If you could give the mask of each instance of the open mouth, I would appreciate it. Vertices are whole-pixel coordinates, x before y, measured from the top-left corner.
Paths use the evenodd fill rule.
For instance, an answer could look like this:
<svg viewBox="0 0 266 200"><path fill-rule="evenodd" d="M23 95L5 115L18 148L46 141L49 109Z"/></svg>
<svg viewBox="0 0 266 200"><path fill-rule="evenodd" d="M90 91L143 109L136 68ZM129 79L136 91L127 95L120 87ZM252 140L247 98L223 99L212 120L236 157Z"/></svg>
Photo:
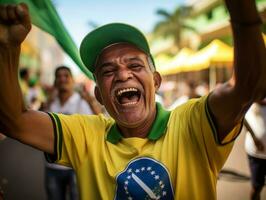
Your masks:
<svg viewBox="0 0 266 200"><path fill-rule="evenodd" d="M133 88L128 88L120 89L116 91L116 96L118 103L125 106L129 105L133 105L137 104L140 99L141 93L137 88L135 88L131 87Z"/></svg>

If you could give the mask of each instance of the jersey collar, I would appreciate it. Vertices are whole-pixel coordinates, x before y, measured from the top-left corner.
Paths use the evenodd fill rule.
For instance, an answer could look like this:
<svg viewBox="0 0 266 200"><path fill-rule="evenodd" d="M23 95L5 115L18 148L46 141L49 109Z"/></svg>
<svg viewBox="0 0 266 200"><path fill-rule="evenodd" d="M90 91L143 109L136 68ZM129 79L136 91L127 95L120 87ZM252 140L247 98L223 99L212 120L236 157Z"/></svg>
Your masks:
<svg viewBox="0 0 266 200"><path fill-rule="evenodd" d="M148 139L152 140L156 140L160 138L166 131L167 125L169 119L170 113L170 111L166 111L159 103L156 103L156 107L157 111L156 117L149 134L148 137ZM123 138L123 137L118 128L116 123L114 123L110 129L107 135L107 141L108 141L114 144L118 142L119 142L119 140Z"/></svg>

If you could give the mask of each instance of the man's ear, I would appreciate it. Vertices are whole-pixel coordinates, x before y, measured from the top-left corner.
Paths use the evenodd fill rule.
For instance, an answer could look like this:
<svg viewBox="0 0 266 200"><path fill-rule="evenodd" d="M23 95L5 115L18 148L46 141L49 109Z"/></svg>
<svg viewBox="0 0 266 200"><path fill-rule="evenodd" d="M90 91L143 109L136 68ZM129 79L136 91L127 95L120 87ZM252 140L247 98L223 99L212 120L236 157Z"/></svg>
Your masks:
<svg viewBox="0 0 266 200"><path fill-rule="evenodd" d="M156 70L153 74L154 78L154 84L156 93L160 87L162 80L161 76Z"/></svg>
<svg viewBox="0 0 266 200"><path fill-rule="evenodd" d="M97 86L95 86L94 90L94 94L98 102L102 105L103 105L102 97L100 91L99 87Z"/></svg>

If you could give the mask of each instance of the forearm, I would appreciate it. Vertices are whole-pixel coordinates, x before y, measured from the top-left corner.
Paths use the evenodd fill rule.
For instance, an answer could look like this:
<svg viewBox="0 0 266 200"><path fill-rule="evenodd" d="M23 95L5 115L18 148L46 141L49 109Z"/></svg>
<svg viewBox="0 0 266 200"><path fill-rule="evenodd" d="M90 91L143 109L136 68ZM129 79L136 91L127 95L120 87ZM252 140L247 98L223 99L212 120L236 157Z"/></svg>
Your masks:
<svg viewBox="0 0 266 200"><path fill-rule="evenodd" d="M234 43L234 83L228 82L217 88L212 92L209 98L209 105L213 114L220 140L222 141L226 136L236 125L236 124L241 122L246 112L253 102L254 102L265 97L266 91L266 52L264 42L262 37L260 20L255 4L255 0L225 0L231 18Z"/></svg>
<svg viewBox="0 0 266 200"><path fill-rule="evenodd" d="M26 110L24 105L21 91L18 80L18 67L20 50L20 46L4 46L3 44L0 48L0 58L1 62L0 71L0 78L1 82L0 87L0 113L1 127L4 134L11 137L16 137L12 134L17 127L18 122L19 123L22 112Z"/></svg>
<svg viewBox="0 0 266 200"><path fill-rule="evenodd" d="M230 14L234 41L234 60L235 82L235 90L240 98L238 99L245 102L242 103L255 101L264 97L266 89L265 83L266 75L266 52L265 47L262 36L261 29L260 17L258 12L256 9L255 1L247 0L243 0L239 1L237 0L231 1L233 0L228 0L227 3L228 9Z"/></svg>

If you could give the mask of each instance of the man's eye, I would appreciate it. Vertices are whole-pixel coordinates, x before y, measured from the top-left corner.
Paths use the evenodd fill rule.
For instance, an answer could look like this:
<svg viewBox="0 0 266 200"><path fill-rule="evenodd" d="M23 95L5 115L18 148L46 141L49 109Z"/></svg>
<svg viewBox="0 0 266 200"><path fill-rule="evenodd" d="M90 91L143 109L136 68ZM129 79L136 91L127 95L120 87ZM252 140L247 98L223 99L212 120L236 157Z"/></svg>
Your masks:
<svg viewBox="0 0 266 200"><path fill-rule="evenodd" d="M137 63L133 64L130 64L130 68L134 69L138 69L138 70L142 68L142 65L141 65Z"/></svg>
<svg viewBox="0 0 266 200"><path fill-rule="evenodd" d="M105 70L107 71L103 71L102 74L102 75L107 76L109 76L113 74L113 71L111 70Z"/></svg>

